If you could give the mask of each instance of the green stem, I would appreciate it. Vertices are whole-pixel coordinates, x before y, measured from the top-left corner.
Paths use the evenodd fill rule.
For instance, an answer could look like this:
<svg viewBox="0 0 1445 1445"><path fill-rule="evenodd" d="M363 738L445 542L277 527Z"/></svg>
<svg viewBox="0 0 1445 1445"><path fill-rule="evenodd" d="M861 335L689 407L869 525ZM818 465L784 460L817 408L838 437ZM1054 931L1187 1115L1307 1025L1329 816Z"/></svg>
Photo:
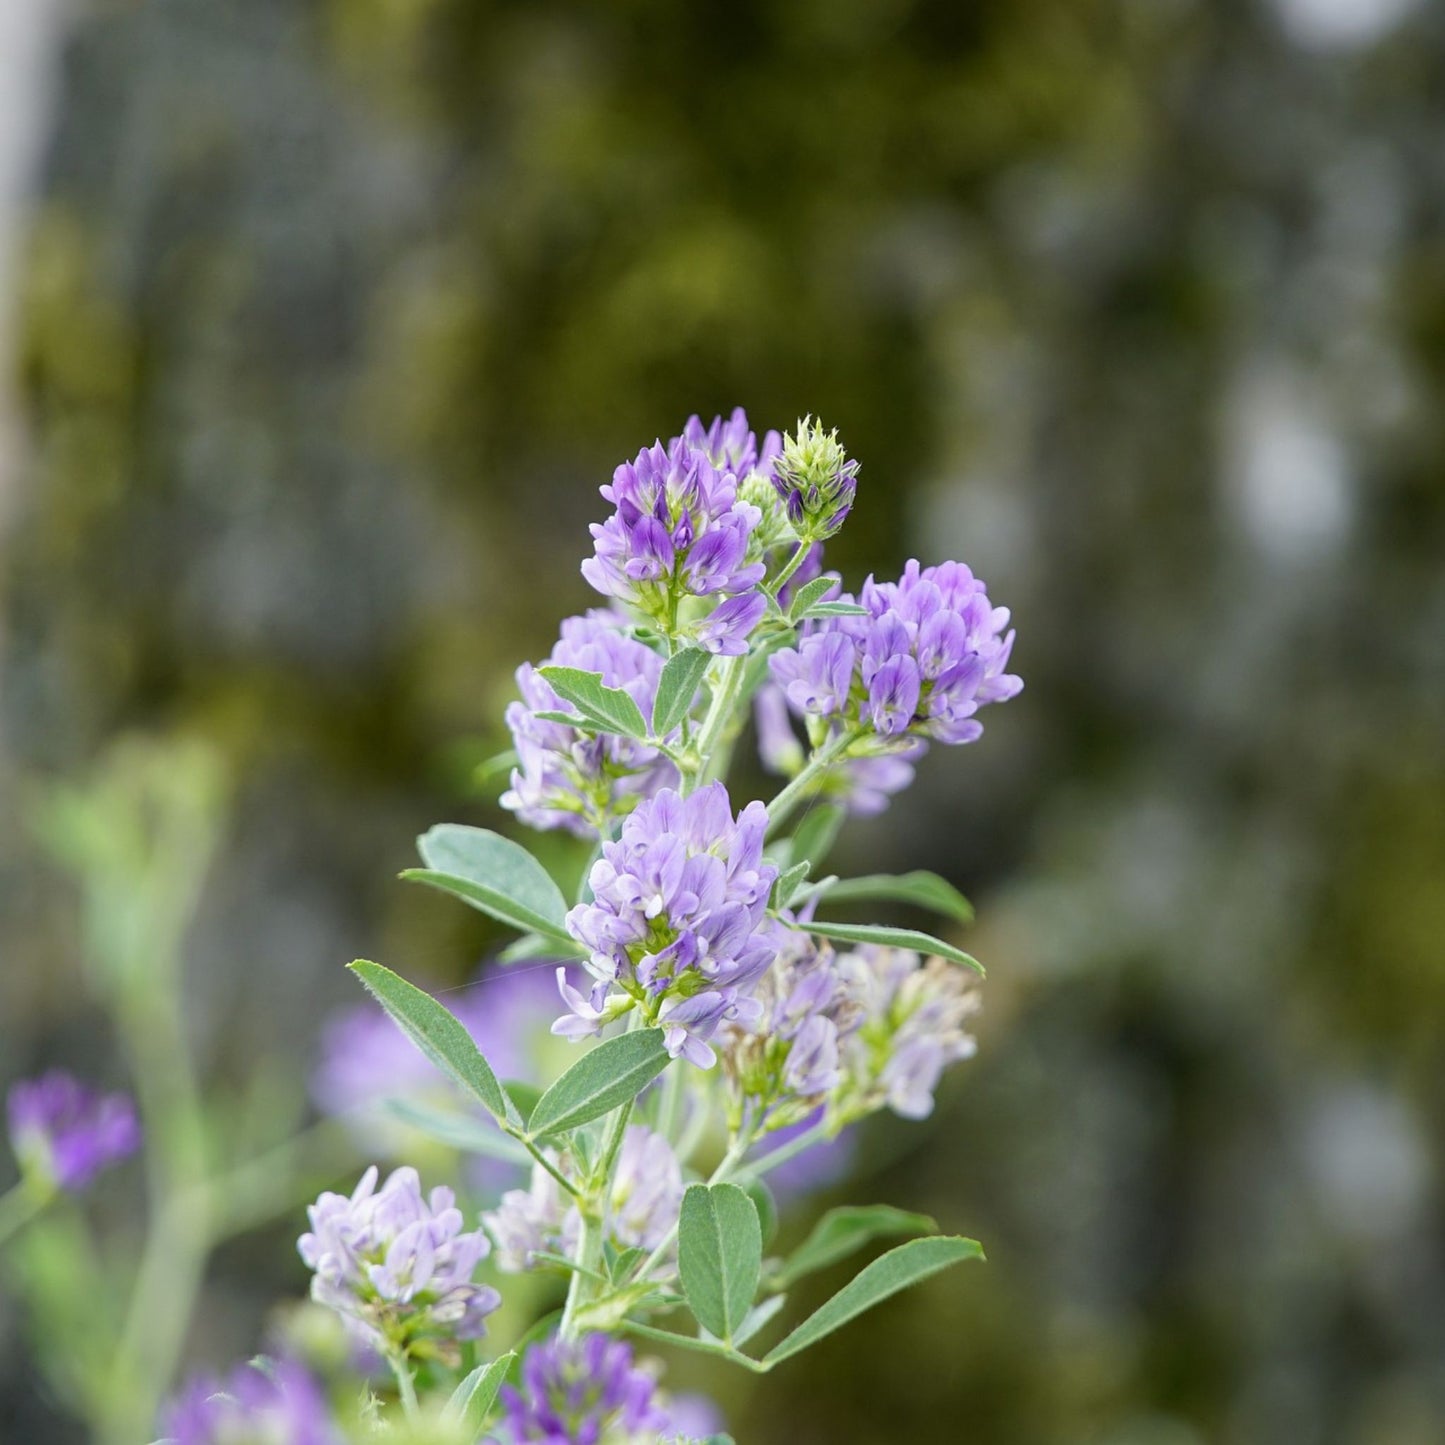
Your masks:
<svg viewBox="0 0 1445 1445"><path fill-rule="evenodd" d="M0 1245L42 1212L46 1206L55 1196L55 1189L45 1189L28 1180L23 1180L0 1197Z"/></svg>
<svg viewBox="0 0 1445 1445"><path fill-rule="evenodd" d="M758 1178L826 1138L829 1134L826 1121L820 1121L812 1127L750 1164L744 1173L751 1178Z"/></svg>
<svg viewBox="0 0 1445 1445"><path fill-rule="evenodd" d="M833 736L814 752L805 766L777 795L768 806L769 823L766 836L772 837L810 790L814 788L828 768L841 759L854 740L855 735L847 730Z"/></svg>
<svg viewBox="0 0 1445 1445"><path fill-rule="evenodd" d="M747 659L743 656L725 658L709 709L697 737L694 750L700 761L695 773L690 777L684 774L683 789L685 794L709 778L714 751L734 713Z"/></svg>
<svg viewBox="0 0 1445 1445"><path fill-rule="evenodd" d="M768 594L775 600L782 589L802 565L813 545L812 541L800 541L788 561L767 587Z"/></svg>
<svg viewBox="0 0 1445 1445"><path fill-rule="evenodd" d="M385 1352L397 1384L404 1415L409 1422L417 1420L420 1414L419 1404L411 1371L406 1361L405 1354L400 1348L392 1347Z"/></svg>

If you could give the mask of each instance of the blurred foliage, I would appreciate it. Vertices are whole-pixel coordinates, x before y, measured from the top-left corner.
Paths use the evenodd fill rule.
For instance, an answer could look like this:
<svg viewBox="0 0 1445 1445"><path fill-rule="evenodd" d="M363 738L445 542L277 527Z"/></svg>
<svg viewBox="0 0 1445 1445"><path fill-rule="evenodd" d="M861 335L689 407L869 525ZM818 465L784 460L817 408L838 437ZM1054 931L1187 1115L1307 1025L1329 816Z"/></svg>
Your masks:
<svg viewBox="0 0 1445 1445"><path fill-rule="evenodd" d="M444 0L198 0L142 7L94 1L76 18L25 275L22 373L34 458L5 552L2 791L83 769L118 729L182 727L211 739L236 781L236 810L193 937L192 1026L217 1079L306 1055L324 1009L352 995L339 963L359 953L455 982L493 940L482 925L388 883L420 828L446 815L497 824L490 797L467 796L470 762L496 749L513 666L549 648L559 615L591 604L576 569L611 466L688 415L744 404L763 425L818 413L864 462L857 510L830 552L851 580L917 555L965 558L1016 611L1027 691L976 747L930 758L916 790L842 844L849 867L938 867L981 903L975 950L991 964L984 1046L930 1126L877 1139L864 1196L925 1210L986 1242L987 1269L940 1281L766 1381L715 1381L695 1359L671 1362L671 1380L723 1389L740 1440L1086 1442L1092 1445L1426 1445L1445 1436L1445 1239L1439 1226L1445 901L1445 490L1445 177L1440 168L1445 19L1407 0L1023 0L575 6ZM74 898L13 830L0 848L0 1036L5 1073L97 1053L93 1016L76 1008ZM280 1232L212 1267L201 1352L250 1349L265 1300L298 1286ZM0 1434L62 1440L23 1363L0 1386Z"/></svg>

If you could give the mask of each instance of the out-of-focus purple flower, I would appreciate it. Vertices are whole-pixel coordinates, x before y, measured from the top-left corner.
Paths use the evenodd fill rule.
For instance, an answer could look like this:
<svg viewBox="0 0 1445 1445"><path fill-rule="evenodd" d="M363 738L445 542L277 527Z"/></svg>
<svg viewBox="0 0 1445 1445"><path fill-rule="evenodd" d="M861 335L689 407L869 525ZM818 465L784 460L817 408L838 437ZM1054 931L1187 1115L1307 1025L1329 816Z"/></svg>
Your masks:
<svg viewBox="0 0 1445 1445"><path fill-rule="evenodd" d="M932 1112L937 1084L947 1064L974 1056L977 1041L963 1027L980 1006L980 996L968 973L938 957L925 960L912 951L865 944L837 959L837 967L851 1007L857 1010L864 1022L843 1043L842 1082L830 1103L837 1117L850 1120L884 1106L903 1117L919 1120Z"/></svg>
<svg viewBox="0 0 1445 1445"><path fill-rule="evenodd" d="M677 781L676 769L660 752L637 740L610 734L591 736L563 723L541 719L538 712L571 711L530 663L522 665L515 676L523 698L508 705L505 716L519 759L501 803L538 829L562 828L584 837L597 837L651 792ZM563 621L560 638L546 663L601 674L603 685L628 691L646 719L651 716L663 659L627 633L618 615L600 609ZM713 612L708 624L729 606L735 609L718 624L715 651L727 651L741 622L735 606L750 599L736 597ZM742 629L742 636L756 624L756 617Z"/></svg>
<svg viewBox="0 0 1445 1445"><path fill-rule="evenodd" d="M922 736L949 744L970 743L983 733L975 714L982 706L1014 697L1024 684L1006 670L1014 639L1007 609L993 607L982 584L965 565L952 562L924 569L911 560L898 583L878 583L870 576L857 599L867 614L817 619L809 623L796 649L782 649L771 660L772 675L786 690L790 704L802 714L873 733L881 741ZM848 685L840 687L846 657Z"/></svg>
<svg viewBox="0 0 1445 1445"><path fill-rule="evenodd" d="M566 1036L598 1031L604 1023L638 1007L648 1023L663 1027L669 1053L709 1068L716 1057L708 1041L725 1019L744 1019L754 1014L751 993L774 954L762 929L776 868L761 859L767 815L762 803L752 803L734 820L724 785L714 782L685 798L668 789L639 806L624 823L619 841L605 843L588 879L595 899L568 913L567 928L590 951L586 966L597 981L588 1000L563 994L571 1012L553 1027Z"/></svg>
<svg viewBox="0 0 1445 1445"><path fill-rule="evenodd" d="M680 1166L667 1139L640 1125L631 1125L625 1130L609 1199L605 1224L607 1236L619 1248L657 1249L678 1221L684 1188ZM482 1219L497 1245L497 1265L505 1272L521 1272L532 1267L539 1252L568 1252L574 1247L582 1228L579 1210L564 1199L555 1179L542 1167L534 1165L530 1188L504 1193L497 1209L484 1214Z"/></svg>
<svg viewBox="0 0 1445 1445"><path fill-rule="evenodd" d="M806 417L783 440L781 450L772 467L773 482L784 503L789 520L800 539L816 542L827 538L839 531L851 510L856 491L858 463L848 458L834 431L827 431Z"/></svg>
<svg viewBox="0 0 1445 1445"><path fill-rule="evenodd" d="M663 1406L669 1420L660 1438L670 1445L691 1445L691 1442L705 1440L724 1431L725 1422L721 1412L713 1401L697 1392L667 1396Z"/></svg>
<svg viewBox="0 0 1445 1445"><path fill-rule="evenodd" d="M533 1344L523 1358L520 1389L504 1384L500 1395L504 1411L503 1438L507 1445L629 1445L657 1441L670 1427L669 1415L660 1403L654 1376L635 1365L629 1345L604 1335L594 1334L569 1343L558 1338Z"/></svg>
<svg viewBox="0 0 1445 1445"><path fill-rule="evenodd" d="M768 1170L766 1176L767 1184L781 1205L806 1197L839 1181L847 1175L856 1157L856 1141L852 1131L846 1130L833 1137L824 1137L799 1153ZM814 1127L824 1117L825 1109L821 1106L796 1122L767 1135L754 1156L760 1162Z"/></svg>
<svg viewBox="0 0 1445 1445"><path fill-rule="evenodd" d="M161 1428L164 1436L175 1445L343 1445L343 1437L331 1419L325 1396L306 1370L292 1360L240 1365L225 1382L211 1374L198 1376L187 1384L162 1414Z"/></svg>
<svg viewBox="0 0 1445 1445"><path fill-rule="evenodd" d="M71 1193L85 1189L100 1172L132 1155L140 1147L141 1131L132 1100L123 1093L100 1094L67 1073L55 1069L38 1078L14 1083L7 1096L8 1127L13 1148L27 1174Z"/></svg>
<svg viewBox="0 0 1445 1445"><path fill-rule="evenodd" d="M493 1288L472 1283L473 1272L491 1248L484 1231L467 1232L451 1189L438 1186L424 1199L416 1170L406 1167L395 1170L378 1190L378 1170L371 1166L350 1197L324 1192L307 1211L313 1228L297 1242L302 1259L314 1272L311 1297L340 1313L368 1338L402 1346L425 1334L446 1341L478 1338L485 1334L485 1316L497 1308L501 1299Z"/></svg>

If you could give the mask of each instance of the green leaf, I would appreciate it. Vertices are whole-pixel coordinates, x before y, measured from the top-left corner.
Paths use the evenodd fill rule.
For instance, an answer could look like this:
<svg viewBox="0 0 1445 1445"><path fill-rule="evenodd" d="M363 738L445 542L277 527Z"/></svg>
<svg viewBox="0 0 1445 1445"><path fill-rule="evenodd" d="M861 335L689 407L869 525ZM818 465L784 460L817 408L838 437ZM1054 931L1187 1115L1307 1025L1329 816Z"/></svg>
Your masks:
<svg viewBox="0 0 1445 1445"><path fill-rule="evenodd" d="M520 931L535 934L549 939L553 951L560 949L559 957L581 957L586 950L567 933L562 925L532 911L497 889L469 879L428 869L407 869L399 875L403 880L419 882L456 896L478 909Z"/></svg>
<svg viewBox="0 0 1445 1445"><path fill-rule="evenodd" d="M729 1346L752 1305L761 1270L761 1228L757 1209L747 1194L735 1185L723 1183L714 1185L691 1185L685 1192L679 1223L679 1272L685 1296L699 1324Z"/></svg>
<svg viewBox="0 0 1445 1445"><path fill-rule="evenodd" d="M844 808L836 805L814 803L805 814L793 832L791 859L795 862L808 859L816 870L831 848L846 816Z"/></svg>
<svg viewBox="0 0 1445 1445"><path fill-rule="evenodd" d="M530 1082L507 1080L502 1085L516 1107L524 1123L529 1120L543 1092L541 1087Z"/></svg>
<svg viewBox="0 0 1445 1445"><path fill-rule="evenodd" d="M741 1185L752 1200L758 1212L763 1243L766 1248L776 1235L778 1226L778 1207L771 1190L764 1180L755 1178Z"/></svg>
<svg viewBox="0 0 1445 1445"><path fill-rule="evenodd" d="M552 709L534 711L531 716L537 720L555 723L571 727L577 730L586 732L590 735L607 730L597 723L579 714Z"/></svg>
<svg viewBox="0 0 1445 1445"><path fill-rule="evenodd" d="M785 1289L804 1276L841 1260L873 1239L904 1234L928 1234L937 1229L936 1222L926 1215L904 1211L885 1205L845 1206L829 1210L817 1223L807 1238L770 1279L771 1288Z"/></svg>
<svg viewBox="0 0 1445 1445"><path fill-rule="evenodd" d="M612 1282L617 1284L624 1283L633 1270L648 1256L648 1251L639 1247L631 1247L615 1253L609 1263L609 1274Z"/></svg>
<svg viewBox="0 0 1445 1445"><path fill-rule="evenodd" d="M515 749L509 749L492 756L477 764L473 770L473 780L479 785L484 784L500 773L509 773L519 763L519 755Z"/></svg>
<svg viewBox="0 0 1445 1445"><path fill-rule="evenodd" d="M667 661L662 671L653 708L652 731L655 737L664 738L681 724L690 711L698 688L711 660L711 654L701 648L689 647L677 653Z"/></svg>
<svg viewBox="0 0 1445 1445"><path fill-rule="evenodd" d="M517 1357L514 1352L509 1352L486 1364L479 1366L465 1377L456 1388L443 1410L443 1421L465 1431L466 1437L474 1441L479 1437L504 1379Z"/></svg>
<svg viewBox="0 0 1445 1445"><path fill-rule="evenodd" d="M791 602L788 615L791 620L796 622L808 613L809 609L820 602L831 591L838 589L841 585L836 577L822 576L812 580L798 589Z"/></svg>
<svg viewBox="0 0 1445 1445"><path fill-rule="evenodd" d="M662 1029L652 1028L627 1033L601 1043L577 1061L542 1095L530 1117L529 1131L535 1138L565 1132L597 1119L635 1097L646 1085L666 1068L669 1062Z"/></svg>
<svg viewBox="0 0 1445 1445"><path fill-rule="evenodd" d="M520 1122L515 1109L465 1027L432 996L375 962L356 960L348 966L417 1047L432 1063L485 1106L496 1118L515 1124Z"/></svg>
<svg viewBox="0 0 1445 1445"><path fill-rule="evenodd" d="M903 1243L866 1266L853 1280L787 1336L764 1357L762 1364L768 1368L806 1349L878 1303L948 1267L966 1260L983 1258L983 1251L976 1241L959 1237L935 1236Z"/></svg>
<svg viewBox="0 0 1445 1445"><path fill-rule="evenodd" d="M868 616L867 609L856 604L843 602L817 602L797 619L844 616Z"/></svg>
<svg viewBox="0 0 1445 1445"><path fill-rule="evenodd" d="M712 1338L686 1335L627 1318L624 1322L626 1330L642 1337L661 1343L731 1361L757 1373L765 1372L766 1367L744 1354Z"/></svg>
<svg viewBox="0 0 1445 1445"><path fill-rule="evenodd" d="M819 890L831 901L880 900L909 902L966 923L972 921L974 913L969 901L950 883L938 875L926 870L916 870L903 875L880 874L836 881Z"/></svg>
<svg viewBox="0 0 1445 1445"><path fill-rule="evenodd" d="M522 846L487 829L455 824L437 824L418 839L418 848L426 869L405 871L401 877L424 882L463 897L467 902L525 932L530 931L567 940L571 951L577 950L565 929L566 903L558 886L539 862Z"/></svg>
<svg viewBox="0 0 1445 1445"><path fill-rule="evenodd" d="M442 1111L406 1098L399 1097L386 1099L383 1106L387 1113L402 1123L453 1148L466 1152L523 1164L528 1163L529 1157L523 1146L481 1119L450 1111Z"/></svg>
<svg viewBox="0 0 1445 1445"><path fill-rule="evenodd" d="M541 958L558 959L558 944L556 939L528 933L515 940L497 954L498 963L507 964ZM577 953L575 946L565 951L565 957L572 957Z"/></svg>
<svg viewBox="0 0 1445 1445"><path fill-rule="evenodd" d="M778 1294L762 1302L750 1310L735 1332L733 1343L735 1347L741 1347L769 1322L786 1304L786 1295Z"/></svg>
<svg viewBox="0 0 1445 1445"><path fill-rule="evenodd" d="M558 695L575 706L587 717L598 723L607 731L642 740L648 737L647 725L634 699L625 690L604 686L600 674L563 666L545 666L537 670L539 674Z"/></svg>
<svg viewBox="0 0 1445 1445"><path fill-rule="evenodd" d="M986 970L971 955L929 934L916 930L875 925L855 925L814 919L810 922L798 922L792 925L804 932L841 941L881 944L887 946L908 949L921 953L935 955L972 969L982 977Z"/></svg>
<svg viewBox="0 0 1445 1445"><path fill-rule="evenodd" d="M778 908L786 908L795 896L799 888L807 876L811 866L808 859L803 860L781 872L775 881L773 889L773 907Z"/></svg>

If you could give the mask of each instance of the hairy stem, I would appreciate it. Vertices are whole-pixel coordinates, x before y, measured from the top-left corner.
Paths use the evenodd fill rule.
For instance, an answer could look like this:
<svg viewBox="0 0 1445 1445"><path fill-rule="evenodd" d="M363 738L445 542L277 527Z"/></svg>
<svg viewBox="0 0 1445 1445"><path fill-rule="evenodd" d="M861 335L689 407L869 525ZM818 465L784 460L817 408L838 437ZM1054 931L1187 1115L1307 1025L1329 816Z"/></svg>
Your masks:
<svg viewBox="0 0 1445 1445"><path fill-rule="evenodd" d="M828 769L841 760L854 740L853 732L844 731L834 735L813 753L806 765L776 796L768 805L769 824L766 835L772 838L794 809L820 781Z"/></svg>

